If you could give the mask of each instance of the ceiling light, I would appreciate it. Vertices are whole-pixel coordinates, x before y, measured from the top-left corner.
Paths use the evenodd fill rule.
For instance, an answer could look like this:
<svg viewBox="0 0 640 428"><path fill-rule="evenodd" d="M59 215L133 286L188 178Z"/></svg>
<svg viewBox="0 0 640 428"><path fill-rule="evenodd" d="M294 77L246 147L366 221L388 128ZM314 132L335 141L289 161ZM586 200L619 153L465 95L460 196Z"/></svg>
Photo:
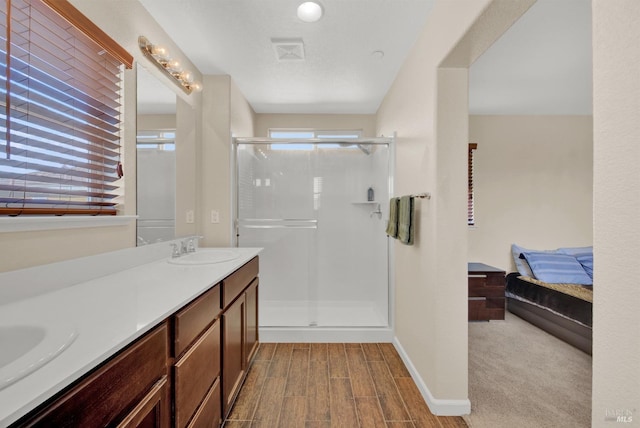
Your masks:
<svg viewBox="0 0 640 428"><path fill-rule="evenodd" d="M313 2L304 2L299 6L297 10L297 14L298 18L304 22L308 22L309 23L318 21L323 16L323 10L320 4Z"/></svg>
<svg viewBox="0 0 640 428"><path fill-rule="evenodd" d="M172 80L180 86L182 90L188 94L192 92L198 92L202 90L202 86L199 82L194 82L192 73L188 70L183 70L178 61L169 57L166 48L153 44L143 36L139 36L138 40L140 49L143 53L153 64L172 78Z"/></svg>

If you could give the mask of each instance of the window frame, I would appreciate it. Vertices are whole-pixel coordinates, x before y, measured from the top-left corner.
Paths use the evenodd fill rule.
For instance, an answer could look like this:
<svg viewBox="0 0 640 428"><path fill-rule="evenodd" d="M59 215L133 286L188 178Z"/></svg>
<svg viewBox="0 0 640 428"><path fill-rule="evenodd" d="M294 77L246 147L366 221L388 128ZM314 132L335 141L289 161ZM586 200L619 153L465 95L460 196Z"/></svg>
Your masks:
<svg viewBox="0 0 640 428"><path fill-rule="evenodd" d="M345 129L347 130L331 129L305 128L268 128L268 134L269 138L278 139L309 139L307 138L324 140L339 139L357 139L362 138L363 129ZM273 133L288 133L292 134L299 133L308 133L312 135L308 137L285 136L281 137L272 137Z"/></svg>

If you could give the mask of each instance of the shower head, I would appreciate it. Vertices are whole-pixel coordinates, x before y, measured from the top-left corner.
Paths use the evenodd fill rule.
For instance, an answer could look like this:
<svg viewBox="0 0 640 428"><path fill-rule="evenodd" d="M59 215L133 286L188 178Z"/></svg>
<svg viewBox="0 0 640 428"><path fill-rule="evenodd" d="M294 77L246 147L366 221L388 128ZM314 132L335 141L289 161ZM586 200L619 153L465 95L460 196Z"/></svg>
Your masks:
<svg viewBox="0 0 640 428"><path fill-rule="evenodd" d="M351 147L355 146L359 148L361 151L367 155L371 155L371 144L367 144L357 143L349 141L340 141L336 143L341 147Z"/></svg>
<svg viewBox="0 0 640 428"><path fill-rule="evenodd" d="M361 151L367 155L370 155L371 153L371 145L369 144L365 145L361 144L357 144L357 146Z"/></svg>

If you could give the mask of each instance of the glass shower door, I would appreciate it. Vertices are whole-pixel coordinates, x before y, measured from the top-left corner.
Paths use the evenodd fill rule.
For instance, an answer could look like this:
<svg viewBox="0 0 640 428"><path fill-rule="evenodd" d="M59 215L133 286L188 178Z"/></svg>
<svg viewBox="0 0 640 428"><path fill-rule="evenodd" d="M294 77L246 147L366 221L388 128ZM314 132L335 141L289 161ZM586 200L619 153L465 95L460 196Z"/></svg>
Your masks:
<svg viewBox="0 0 640 428"><path fill-rule="evenodd" d="M265 327L375 327L388 325L388 247L383 212L388 214L389 162L387 145L371 145L324 143L283 144L270 141L236 144L237 172L237 233L239 246L262 247L260 281L260 326ZM370 188L375 197L369 199Z"/></svg>
<svg viewBox="0 0 640 428"><path fill-rule="evenodd" d="M313 192L309 189L314 175L313 171L312 152L303 147L298 150L283 150L273 149L270 144L240 144L237 148L238 172L238 215L237 222L238 244L242 246L252 246L265 248L260 255L261 260L260 325L273 327L294 326L309 326L315 323L315 301L314 297L317 259L316 249L318 221L313 206Z"/></svg>

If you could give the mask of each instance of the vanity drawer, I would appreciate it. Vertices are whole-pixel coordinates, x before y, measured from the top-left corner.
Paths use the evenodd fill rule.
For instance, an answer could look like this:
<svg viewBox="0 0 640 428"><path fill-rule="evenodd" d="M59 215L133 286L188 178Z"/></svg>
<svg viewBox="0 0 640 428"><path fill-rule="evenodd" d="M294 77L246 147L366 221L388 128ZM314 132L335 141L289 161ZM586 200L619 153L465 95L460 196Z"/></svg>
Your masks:
<svg viewBox="0 0 640 428"><path fill-rule="evenodd" d="M258 257L255 257L240 268L228 277L223 280L223 307L225 308L233 302L251 282L258 274L259 264Z"/></svg>
<svg viewBox="0 0 640 428"><path fill-rule="evenodd" d="M175 413L175 427L182 428L187 424L220 373L220 321L218 320L208 329L182 357L175 365L174 371Z"/></svg>
<svg viewBox="0 0 640 428"><path fill-rule="evenodd" d="M207 428L220 426L221 418L221 400L220 379L217 379L216 381L209 391L203 402L190 422L187 428Z"/></svg>
<svg viewBox="0 0 640 428"><path fill-rule="evenodd" d="M174 317L174 331L175 337L174 356L180 356L190 345L219 315L221 311L221 285L217 284L194 301L178 312Z"/></svg>

